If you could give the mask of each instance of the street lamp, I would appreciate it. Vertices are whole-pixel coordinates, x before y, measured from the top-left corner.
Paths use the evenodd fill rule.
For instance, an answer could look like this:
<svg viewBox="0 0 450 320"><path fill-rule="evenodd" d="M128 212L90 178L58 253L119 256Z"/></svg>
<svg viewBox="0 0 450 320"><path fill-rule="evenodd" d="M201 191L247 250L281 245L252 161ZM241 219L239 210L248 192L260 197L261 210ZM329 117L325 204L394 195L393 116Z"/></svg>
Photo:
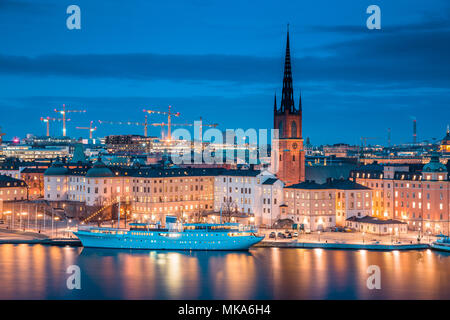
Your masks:
<svg viewBox="0 0 450 320"><path fill-rule="evenodd" d="M55 224L56 228L56 238L58 235L58 223L56 223L59 221L59 217L54 217L54 219L56 222Z"/></svg>
<svg viewBox="0 0 450 320"><path fill-rule="evenodd" d="M27 212L22 212L20 218L21 223L22 221L22 216L27 216ZM23 230L25 231L25 222L24 220ZM22 227L21 225L20 227Z"/></svg>
<svg viewBox="0 0 450 320"><path fill-rule="evenodd" d="M318 231L318 240L320 243L320 237L321 231Z"/></svg>
<svg viewBox="0 0 450 320"><path fill-rule="evenodd" d="M7 215L11 214L11 211L7 211L2 213L5 215ZM12 221L10 217L11 227L12 230Z"/></svg>
<svg viewBox="0 0 450 320"><path fill-rule="evenodd" d="M42 223L42 219L40 219L41 221L39 224L39 234L41 229ZM41 214L37 214L37 218L41 218L44 216ZM45 223L45 219L44 217L44 221ZM43 226L45 227L45 225ZM45 228L43 229L45 230ZM36 228L37 230L37 227Z"/></svg>
<svg viewBox="0 0 450 320"><path fill-rule="evenodd" d="M365 243L365 232L362 233L363 239L363 243Z"/></svg>

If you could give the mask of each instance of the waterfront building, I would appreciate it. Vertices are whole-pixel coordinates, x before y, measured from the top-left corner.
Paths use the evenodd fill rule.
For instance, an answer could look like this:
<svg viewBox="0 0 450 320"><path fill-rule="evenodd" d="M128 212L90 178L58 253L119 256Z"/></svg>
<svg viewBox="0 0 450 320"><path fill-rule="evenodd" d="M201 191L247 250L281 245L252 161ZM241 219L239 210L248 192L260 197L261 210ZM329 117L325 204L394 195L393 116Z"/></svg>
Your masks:
<svg viewBox="0 0 450 320"><path fill-rule="evenodd" d="M368 168L364 166L351 172L351 178L355 181L372 189L374 196L374 204L371 216L386 219L396 219L407 223L408 229L427 233L438 234L442 232L447 234L449 229L449 216L450 184L447 167L441 163L438 154L434 153L429 161L421 170L409 165L388 165Z"/></svg>
<svg viewBox="0 0 450 320"><path fill-rule="evenodd" d="M281 217L290 219L295 223L302 224L305 229L313 231L319 231L338 226L345 226L347 218L354 217L363 217L371 214L372 210L372 191L367 187L349 180L339 179L330 179L321 185L313 181L307 181L297 184L289 186L284 189L284 205L281 210Z"/></svg>
<svg viewBox="0 0 450 320"><path fill-rule="evenodd" d="M214 194L214 208L216 212L222 211L225 215L229 217L235 214L245 215L252 218L257 225L264 226L271 226L274 222L280 218L280 208L283 198L283 189L284 185L282 181L276 178L273 174L268 171L263 171L250 169L248 170L225 170L215 177Z"/></svg>
<svg viewBox="0 0 450 320"><path fill-rule="evenodd" d="M406 234L408 230L407 229L407 223L398 220L386 219L379 219L375 217L367 216L359 218L359 217L354 216L346 219L346 227L353 229L362 233L381 235L388 235L397 236L401 234Z"/></svg>
<svg viewBox="0 0 450 320"><path fill-rule="evenodd" d="M274 101L274 129L278 130L280 136L272 140L271 171L277 174L275 175L287 185L299 183L305 180L305 152L303 147L302 128L302 104L300 95L298 108L295 107L293 89L292 69L291 64L289 36L289 29L287 35L283 83L281 102L279 109L277 105L276 95Z"/></svg>
<svg viewBox="0 0 450 320"><path fill-rule="evenodd" d="M77 205L81 208L87 207L94 208L111 206L120 201L129 205L128 209L131 216L135 219L141 220L150 219L160 219L169 214L175 215L186 221L198 221L209 216L217 216L221 210L224 217L231 219L250 218L257 223L270 225L279 218L279 206L282 202L283 192L283 183L268 171L249 169L232 170L221 168L199 168L129 167L108 166L100 160L89 166L74 166L57 160L44 174L45 200L55 203Z"/></svg>
<svg viewBox="0 0 450 320"><path fill-rule="evenodd" d="M130 213L135 214L135 218L154 218L170 214L174 214L184 218L197 218L213 211L214 199L214 177L219 173L218 169L194 168L148 168L107 166L101 160L97 160L92 166L81 166L72 168L60 161L56 161L45 173L45 199L49 201L80 203L88 207L111 206L119 201L130 204Z"/></svg>
<svg viewBox="0 0 450 320"><path fill-rule="evenodd" d="M134 213L143 215L153 219L170 214L176 215L186 221L200 221L200 219L208 214L213 212L214 198L214 177L216 173L216 169L184 168L171 168L167 169L159 168L157 169L149 169L135 170L130 181L131 181L132 208Z"/></svg>

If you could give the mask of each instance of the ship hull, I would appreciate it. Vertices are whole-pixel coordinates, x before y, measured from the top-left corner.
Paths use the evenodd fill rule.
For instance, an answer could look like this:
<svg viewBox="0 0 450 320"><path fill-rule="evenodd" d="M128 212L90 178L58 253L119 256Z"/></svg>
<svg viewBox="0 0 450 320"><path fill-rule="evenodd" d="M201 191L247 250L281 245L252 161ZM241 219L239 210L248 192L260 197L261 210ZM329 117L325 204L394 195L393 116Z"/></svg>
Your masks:
<svg viewBox="0 0 450 320"><path fill-rule="evenodd" d="M264 237L251 235L247 236L231 237L225 234L208 235L206 238L205 234L185 233L172 233L173 237L167 237L167 233L150 232L140 236L125 234L120 235L114 234L101 234L84 231L73 232L80 240L84 247L97 248L126 249L166 250L224 250L228 251L237 250L247 250L253 245L261 241Z"/></svg>
<svg viewBox="0 0 450 320"><path fill-rule="evenodd" d="M431 248L439 251L450 252L450 243L446 243L444 244L436 242L435 242L431 244Z"/></svg>

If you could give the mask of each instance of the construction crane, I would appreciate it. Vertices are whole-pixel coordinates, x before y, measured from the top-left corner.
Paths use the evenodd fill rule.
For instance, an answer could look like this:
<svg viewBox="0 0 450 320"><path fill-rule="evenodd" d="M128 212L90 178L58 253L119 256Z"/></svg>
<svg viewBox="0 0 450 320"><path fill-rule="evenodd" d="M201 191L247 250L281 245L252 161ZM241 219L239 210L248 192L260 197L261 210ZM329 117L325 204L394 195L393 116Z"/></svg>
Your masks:
<svg viewBox="0 0 450 320"><path fill-rule="evenodd" d="M145 122L124 121L109 121L99 120L97 121L101 124L120 125L140 126L144 126L144 136L147 137L148 135L148 126L160 126L162 131L164 126L168 126L167 125L166 123L148 123L148 118L149 117L145 116ZM178 125L176 124L171 124L174 125Z"/></svg>
<svg viewBox="0 0 450 320"><path fill-rule="evenodd" d="M123 125L129 125L144 126L144 130L146 138L148 132L147 130L148 126L156 126L161 127L161 139L164 139L164 127L169 127L169 124L164 122L158 123L148 123L147 120L148 120L146 115L144 124L140 122L126 121L108 121L98 120L100 124ZM204 124L202 123L202 119L200 116L200 120L199 129L200 137L202 137L202 127L214 127L214 128L218 126L218 124ZM194 126L198 124L194 123L172 123L171 122L170 127L177 126Z"/></svg>
<svg viewBox="0 0 450 320"><path fill-rule="evenodd" d="M194 122L195 123L171 123L170 125L171 127L176 126L186 127L187 126L199 126L199 136L200 138L203 136L202 132L202 128L205 127L214 127L214 128L218 126L219 125L215 123L213 124L203 124L202 119L202 117L200 117L199 124ZM161 128L161 138L164 139L163 129L165 126L169 127L169 124L167 123L161 122L163 123L152 123L148 125L155 126L160 126Z"/></svg>
<svg viewBox="0 0 450 320"><path fill-rule="evenodd" d="M361 143L365 149L367 146L367 140L375 139L379 139L376 137L361 137Z"/></svg>
<svg viewBox="0 0 450 320"><path fill-rule="evenodd" d="M163 111L149 110L144 109L143 112L145 112L151 114L160 114L167 115L168 119L167 124L168 128L168 132L167 136L168 140L171 140L171 128L172 124L171 121L171 117L174 116L179 117L181 113L177 112L171 112L171 107L169 104L168 108L168 112Z"/></svg>
<svg viewBox="0 0 450 320"><path fill-rule="evenodd" d="M152 124L148 124L148 118L149 117L145 116L145 121L142 123L143 122L124 121L109 121L99 120L97 121L101 124L121 125L129 125L144 126L144 136L147 137L148 135L148 126Z"/></svg>
<svg viewBox="0 0 450 320"><path fill-rule="evenodd" d="M70 121L70 119L67 119L63 120L63 118L59 118L45 117L46 118L42 117L41 116L40 120L46 123L46 136L49 137L50 135L50 121Z"/></svg>
<svg viewBox="0 0 450 320"><path fill-rule="evenodd" d="M1 131L1 126L0 128L0 144L2 144L3 140L3 136L7 135Z"/></svg>
<svg viewBox="0 0 450 320"><path fill-rule="evenodd" d="M76 129L87 130L89 130L89 139L93 140L93 132L97 130L97 127L93 127L93 121L90 121L90 123L89 127L76 127Z"/></svg>
<svg viewBox="0 0 450 320"><path fill-rule="evenodd" d="M65 138L66 134L66 114L69 113L84 113L87 111L85 110L66 110L66 107L64 103L63 106L62 110L60 110L54 109L55 112L62 114L63 120L63 135Z"/></svg>
<svg viewBox="0 0 450 320"><path fill-rule="evenodd" d="M199 124L194 122L195 123L186 123L172 124L172 126L199 126L199 136L201 140L203 136L203 127L211 127L215 128L219 125L217 123L209 124L204 124L201 116L198 122L199 122ZM162 125L165 125L163 122Z"/></svg>

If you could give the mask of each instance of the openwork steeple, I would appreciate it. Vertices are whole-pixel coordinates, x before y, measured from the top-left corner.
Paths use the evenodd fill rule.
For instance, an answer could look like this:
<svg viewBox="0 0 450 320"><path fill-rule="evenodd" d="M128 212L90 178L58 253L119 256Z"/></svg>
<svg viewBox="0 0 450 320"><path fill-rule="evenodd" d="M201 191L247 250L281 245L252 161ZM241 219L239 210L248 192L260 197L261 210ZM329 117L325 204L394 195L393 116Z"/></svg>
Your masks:
<svg viewBox="0 0 450 320"><path fill-rule="evenodd" d="M293 86L292 71L290 51L289 30L289 25L288 25L286 45L284 72L283 81L282 98L279 112L295 113L299 111L295 109L294 101L293 92Z"/></svg>

